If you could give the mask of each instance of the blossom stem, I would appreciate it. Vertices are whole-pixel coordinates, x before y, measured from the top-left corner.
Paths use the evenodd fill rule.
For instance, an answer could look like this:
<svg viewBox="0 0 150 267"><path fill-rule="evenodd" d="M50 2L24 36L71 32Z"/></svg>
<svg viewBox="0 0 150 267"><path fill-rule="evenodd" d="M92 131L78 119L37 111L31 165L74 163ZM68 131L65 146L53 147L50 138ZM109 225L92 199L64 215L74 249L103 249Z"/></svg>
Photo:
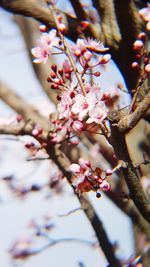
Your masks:
<svg viewBox="0 0 150 267"><path fill-rule="evenodd" d="M49 8L52 14L56 27L58 31L58 33L62 42L64 45L64 47L65 51L64 51L68 57L69 60L73 69L78 82L81 88L83 95L86 96L86 93L82 79L79 73L78 72L77 68L71 54L68 44L66 40L62 34L59 29L59 25L57 19L55 15L55 12L52 6L50 5L48 5Z"/></svg>

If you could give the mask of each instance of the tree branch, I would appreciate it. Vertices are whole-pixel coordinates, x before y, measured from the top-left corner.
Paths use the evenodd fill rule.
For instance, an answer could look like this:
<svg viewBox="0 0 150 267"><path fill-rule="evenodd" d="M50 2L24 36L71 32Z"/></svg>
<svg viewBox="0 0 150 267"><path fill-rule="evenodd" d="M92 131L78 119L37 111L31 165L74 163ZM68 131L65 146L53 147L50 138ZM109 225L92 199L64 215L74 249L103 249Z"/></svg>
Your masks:
<svg viewBox="0 0 150 267"><path fill-rule="evenodd" d="M114 50L112 46L111 50L112 56L119 67L124 76L126 83L130 90L134 89L136 87L138 80L139 76L138 71L136 74L135 72L131 67L131 63L135 60L135 56L133 51L132 46L138 35L142 30L142 22L135 4L135 0L121 0L123 1L114 0L115 10L116 15L122 37L118 51Z"/></svg>
<svg viewBox="0 0 150 267"><path fill-rule="evenodd" d="M101 18L101 25L102 37L102 41L111 47L114 47L114 49L118 49L119 44L121 40L121 35L117 20L114 8L114 5L113 0L94 0L92 1L94 6L97 10Z"/></svg>
<svg viewBox="0 0 150 267"><path fill-rule="evenodd" d="M116 155L119 160L123 160L127 165L127 167L122 169L122 172L124 176L126 182L129 189L129 193L131 198L141 214L142 214L145 219L150 223L150 202L147 200L144 192L139 179L128 152L128 150L125 139L125 135L118 130L117 126L115 126L111 125L111 141Z"/></svg>
<svg viewBox="0 0 150 267"><path fill-rule="evenodd" d="M34 0L23 0L25 1L19 0L12 0L14 1L6 0L1 0L0 2L0 6L9 11L15 14L22 15L24 16L33 18L44 24L49 28L55 28L55 24L53 20L49 9L44 6L41 5ZM66 34L69 38L73 40L77 38L78 35L79 37L78 25L79 27L79 20L76 18L72 16L65 13L58 9L56 9L56 11L64 15L64 19L66 19Z"/></svg>
<svg viewBox="0 0 150 267"><path fill-rule="evenodd" d="M150 89L149 92L145 97L141 103L140 102L134 112L125 116L121 118L117 125L120 132L127 132L133 128L140 120L141 118L145 116L146 112L150 109Z"/></svg>

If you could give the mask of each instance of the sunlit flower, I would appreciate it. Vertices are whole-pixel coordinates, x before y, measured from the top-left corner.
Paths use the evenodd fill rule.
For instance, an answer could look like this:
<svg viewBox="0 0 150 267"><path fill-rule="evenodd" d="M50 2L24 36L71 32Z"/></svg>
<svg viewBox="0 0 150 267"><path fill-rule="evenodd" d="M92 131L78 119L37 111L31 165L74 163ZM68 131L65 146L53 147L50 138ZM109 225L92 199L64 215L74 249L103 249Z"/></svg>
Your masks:
<svg viewBox="0 0 150 267"><path fill-rule="evenodd" d="M71 109L72 113L74 114L78 114L79 116L79 120L81 120L81 122L83 118L87 115L89 107L89 103L87 102L87 98L81 94L77 94L74 99L74 103Z"/></svg>
<svg viewBox="0 0 150 267"><path fill-rule="evenodd" d="M110 185L107 179L106 172L103 171L99 168L98 167L94 169L92 168L91 167L91 163L87 160L80 158L79 160L79 164L74 163L70 165L69 170L69 171L73 172L74 176L73 175L72 183L78 193L87 192L91 191L92 190L100 194L99 191L109 191L110 189Z"/></svg>
<svg viewBox="0 0 150 267"><path fill-rule="evenodd" d="M68 118L68 120L71 115L71 111L70 108L72 104L72 100L68 92L64 92L61 96L61 100L59 104L58 103L57 107L59 114L59 119L66 118Z"/></svg>
<svg viewBox="0 0 150 267"><path fill-rule="evenodd" d="M85 52L86 51L86 47L83 39L77 39L77 40L76 44L70 44L70 48L73 54L78 57L82 55L81 54Z"/></svg>
<svg viewBox="0 0 150 267"><path fill-rule="evenodd" d="M42 37L37 41L37 47L31 49L31 52L36 59L32 60L36 63L39 63L44 62L45 64L48 59L48 56L52 53L52 49L53 47L58 45L59 39L60 38L56 37L56 30L52 30L48 33L43 33Z"/></svg>
<svg viewBox="0 0 150 267"><path fill-rule="evenodd" d="M92 39L93 38L88 38L84 40L84 45L85 43L86 48L94 52L104 52L108 50L108 48L104 47L103 43L101 41Z"/></svg>
<svg viewBox="0 0 150 267"><path fill-rule="evenodd" d="M98 104L93 107L94 108L90 110L89 113L89 117L87 121L85 122L89 124L93 122L94 122L98 124L100 123L106 118L107 114L107 109L105 103L102 101L101 100Z"/></svg>

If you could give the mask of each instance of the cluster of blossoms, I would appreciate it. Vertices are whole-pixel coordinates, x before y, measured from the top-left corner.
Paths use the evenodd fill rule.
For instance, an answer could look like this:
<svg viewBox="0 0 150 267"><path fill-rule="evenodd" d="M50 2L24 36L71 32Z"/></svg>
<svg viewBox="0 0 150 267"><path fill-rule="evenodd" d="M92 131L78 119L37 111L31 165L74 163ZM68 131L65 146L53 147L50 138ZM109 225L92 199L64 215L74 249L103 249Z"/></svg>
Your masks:
<svg viewBox="0 0 150 267"><path fill-rule="evenodd" d="M99 168L98 167L94 169L91 167L91 163L87 160L79 159L79 164L72 163L68 169L74 173L74 177L72 182L73 186L75 186L77 192L80 193L84 192L88 192L92 190L95 192L96 192L96 196L99 198L101 196L100 192L103 191L109 191L111 187L108 181L109 175L112 174L112 173L108 171L108 172L103 171Z"/></svg>
<svg viewBox="0 0 150 267"><path fill-rule="evenodd" d="M51 71L50 75L47 79L52 89L57 90L58 94L57 99L59 102L57 107L58 113L58 117L50 121L55 125L55 131L51 134L49 142L56 144L65 140L70 141L75 131L77 135L84 131L89 131L98 132L102 124L107 129L105 122L107 117L110 102L114 97L109 91L102 92L98 85L90 82L87 78L89 74L99 78L100 72L94 67L107 64L111 57L110 55L105 53L108 49L99 41L91 39L77 39L75 44L66 43L61 37L61 33L58 38L56 30L51 30L50 32L44 33L38 42L38 46L32 49L32 53L35 58L34 62L37 63L43 62L45 64L48 59L49 55L64 54L63 61L59 66L53 64L51 67ZM88 162L83 160L79 160L79 164L72 164L69 170L74 172L73 184L79 193L86 192L92 190L97 192L97 197L101 196L99 190L107 191L111 189L107 179L110 175L98 168L92 169L91 164ZM39 134L39 129L35 129L33 134ZM75 145L78 141L72 141Z"/></svg>
<svg viewBox="0 0 150 267"><path fill-rule="evenodd" d="M59 117L57 121L55 121L55 125L57 125L57 138L55 132L52 137L53 142L60 142L71 128L76 131L86 130L90 124L101 124L107 116L109 99L111 98L110 92L102 93L98 85L92 85L85 81L85 76L92 73L94 77L99 77L101 72L92 70L97 66L106 64L110 60L111 56L108 54L102 54L108 50L100 41L98 41L91 39L78 39L76 44L68 44L69 49L74 63L79 65L80 71L76 68L76 72L80 77L81 84L77 79L72 65L64 44L60 38L56 36L56 30L52 30L48 33L44 33L38 42L38 46L32 49L32 53L36 59L34 61L35 63L46 62L49 55L53 53L54 48L68 57L69 58L63 60L62 67L58 69L56 65L51 66L51 73L47 80L50 84L52 89L56 89L60 93L57 98L59 102L58 107ZM61 125L63 119L63 132ZM95 52L102 53L98 56ZM58 137L58 129L61 133Z"/></svg>

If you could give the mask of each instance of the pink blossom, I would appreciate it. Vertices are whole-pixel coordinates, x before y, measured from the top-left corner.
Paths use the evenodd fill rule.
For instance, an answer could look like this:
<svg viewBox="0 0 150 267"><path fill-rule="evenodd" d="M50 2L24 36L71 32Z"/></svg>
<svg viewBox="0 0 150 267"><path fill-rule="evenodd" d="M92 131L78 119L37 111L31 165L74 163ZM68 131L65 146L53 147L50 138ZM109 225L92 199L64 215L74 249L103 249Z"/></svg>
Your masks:
<svg viewBox="0 0 150 267"><path fill-rule="evenodd" d="M88 192L92 190L95 192L99 193L100 190L106 191L110 190L110 185L107 180L106 172L103 171L99 168L98 167L93 170L91 167L91 163L87 160L80 158L79 160L79 164L74 163L70 165L69 170L73 172L74 174L74 176L72 180L72 183L75 187L77 192L81 193L84 192ZM104 178L101 177L104 176Z"/></svg>
<svg viewBox="0 0 150 267"><path fill-rule="evenodd" d="M78 114L79 120L81 120L81 122L83 118L87 115L88 111L89 105L87 101L86 97L81 94L77 94L74 99L74 103L71 109L72 113L74 114Z"/></svg>
<svg viewBox="0 0 150 267"><path fill-rule="evenodd" d="M86 47L83 39L77 39L77 40L76 44L70 44L70 48L74 55L78 57L81 56L82 53L86 51Z"/></svg>
<svg viewBox="0 0 150 267"><path fill-rule="evenodd" d="M85 160L82 158L80 158L79 161L80 167L81 165L82 170L87 171L85 170L89 169L90 166L91 168L91 164L89 160Z"/></svg>
<svg viewBox="0 0 150 267"><path fill-rule="evenodd" d="M101 184L100 182L100 189L107 192L108 191L109 191L111 187L108 181L107 180L103 180Z"/></svg>
<svg viewBox="0 0 150 267"><path fill-rule="evenodd" d="M92 39L93 38L86 38L88 39L84 40L85 47L89 50L95 52L104 52L108 50L108 48L104 47L103 43L101 41Z"/></svg>
<svg viewBox="0 0 150 267"><path fill-rule="evenodd" d="M89 117L87 121L85 122L89 124L93 122L94 122L98 124L99 124L106 118L107 114L107 109L105 103L102 101L100 101L97 105L96 104L94 108L89 111Z"/></svg>
<svg viewBox="0 0 150 267"><path fill-rule="evenodd" d="M75 131L82 131L83 129L83 123L81 121L77 120L73 122L72 127Z"/></svg>
<svg viewBox="0 0 150 267"><path fill-rule="evenodd" d="M73 70L71 65L69 61L66 59L63 63L63 69L64 73L72 72L72 70Z"/></svg>
<svg viewBox="0 0 150 267"><path fill-rule="evenodd" d="M71 115L71 111L72 99L71 99L69 94L67 90L66 92L65 92L62 94L60 103L57 106L57 107L59 114L59 119L65 118L69 119L69 118Z"/></svg>
<svg viewBox="0 0 150 267"><path fill-rule="evenodd" d="M78 117L81 122L83 119L94 106L97 101L96 94L92 93L94 92L90 92L85 96L84 96L81 94L77 94L74 99L74 103L71 109L72 113L74 114L78 114Z"/></svg>
<svg viewBox="0 0 150 267"><path fill-rule="evenodd" d="M53 47L58 45L59 39L60 38L56 37L56 30L52 30L48 33L43 33L41 39L39 39L37 43L39 45L36 47L31 49L31 52L36 59L34 59L35 64L36 63L39 63L44 62L45 64L48 59L48 56L52 53L52 49Z"/></svg>
<svg viewBox="0 0 150 267"><path fill-rule="evenodd" d="M71 172L80 173L81 169L79 164L76 164L74 163L70 165L69 168L69 169Z"/></svg>
<svg viewBox="0 0 150 267"><path fill-rule="evenodd" d="M148 4L147 7L142 8L139 12L142 17L145 21L149 21L150 19L150 4Z"/></svg>

